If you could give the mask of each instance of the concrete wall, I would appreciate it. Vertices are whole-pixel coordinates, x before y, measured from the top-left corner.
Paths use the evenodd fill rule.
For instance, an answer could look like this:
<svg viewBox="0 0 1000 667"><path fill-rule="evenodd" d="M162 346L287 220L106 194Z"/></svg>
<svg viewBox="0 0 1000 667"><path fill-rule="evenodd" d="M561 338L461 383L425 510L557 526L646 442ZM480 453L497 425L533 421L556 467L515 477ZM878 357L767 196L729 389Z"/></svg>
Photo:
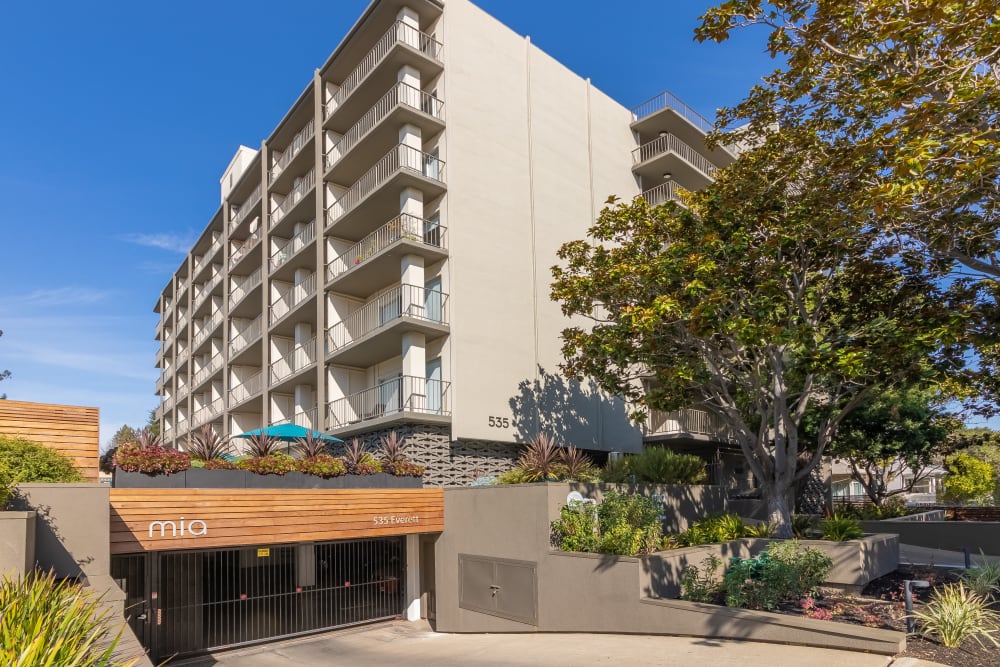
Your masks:
<svg viewBox="0 0 1000 667"><path fill-rule="evenodd" d="M9 511L0 513L0 576L5 575L21 576L34 566L35 536L35 526L36 516L34 511Z"/></svg>
<svg viewBox="0 0 1000 667"><path fill-rule="evenodd" d="M1000 522L942 521L902 521L887 520L883 521L861 521L864 531L898 535L901 544L953 551L961 551L967 547L973 555L981 551L988 555L1000 556Z"/></svg>
<svg viewBox="0 0 1000 667"><path fill-rule="evenodd" d="M23 484L16 487L13 505L17 510L33 510L37 515L35 561L41 570L52 570L60 577L69 577L106 575L110 573L109 487L99 484Z"/></svg>
<svg viewBox="0 0 1000 667"><path fill-rule="evenodd" d="M721 487L705 485L624 485L571 483L567 485L549 484L550 497L549 510L551 520L557 520L560 508L567 503L568 491L577 491L586 498L601 502L607 489L617 489L625 493L659 497L664 505L664 532L679 532L687 529L692 521L710 515L728 512L728 502L725 490Z"/></svg>

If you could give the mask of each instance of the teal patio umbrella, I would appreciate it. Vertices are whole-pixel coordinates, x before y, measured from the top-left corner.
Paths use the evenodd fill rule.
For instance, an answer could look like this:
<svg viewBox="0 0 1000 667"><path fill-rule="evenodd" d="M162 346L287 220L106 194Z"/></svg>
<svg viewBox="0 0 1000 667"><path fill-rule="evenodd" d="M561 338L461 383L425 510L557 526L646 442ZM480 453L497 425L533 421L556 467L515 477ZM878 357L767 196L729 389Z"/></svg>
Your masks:
<svg viewBox="0 0 1000 667"><path fill-rule="evenodd" d="M235 437L242 438L258 437L262 434L286 443L286 453L289 453L291 444L300 438L304 438L311 433L314 438L323 440L329 443L343 443L343 440L329 434L311 430L293 423L283 423L249 431Z"/></svg>

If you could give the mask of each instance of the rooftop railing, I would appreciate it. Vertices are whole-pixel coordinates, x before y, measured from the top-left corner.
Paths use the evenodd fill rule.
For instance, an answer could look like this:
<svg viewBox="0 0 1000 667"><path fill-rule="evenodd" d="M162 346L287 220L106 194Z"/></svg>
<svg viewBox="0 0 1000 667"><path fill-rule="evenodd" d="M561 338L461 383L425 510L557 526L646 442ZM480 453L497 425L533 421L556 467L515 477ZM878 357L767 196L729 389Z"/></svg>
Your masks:
<svg viewBox="0 0 1000 667"><path fill-rule="evenodd" d="M333 429L401 413L413 413L446 416L450 416L450 382L413 376L401 376L354 394L329 402L327 406L329 421L328 428Z"/></svg>
<svg viewBox="0 0 1000 667"><path fill-rule="evenodd" d="M315 239L316 231L315 221L311 221L289 240L279 246L271 256L270 261L272 270L276 269L289 259L305 248L310 246Z"/></svg>
<svg viewBox="0 0 1000 667"><path fill-rule="evenodd" d="M270 365L270 383L274 384L310 366L316 362L316 338L315 336L307 342L294 347L289 354L277 357Z"/></svg>
<svg viewBox="0 0 1000 667"><path fill-rule="evenodd" d="M270 305L270 319L269 321L272 325L286 315L300 304L313 296L316 291L316 274L312 273L299 283L292 286L287 290L279 293L278 299Z"/></svg>
<svg viewBox="0 0 1000 667"><path fill-rule="evenodd" d="M315 187L315 168L311 168L288 194L281 203L274 210L271 215L270 222L272 227L277 224L288 215L288 214L305 196L309 192Z"/></svg>
<svg viewBox="0 0 1000 667"><path fill-rule="evenodd" d="M429 290L415 285L403 284L380 294L349 315L342 321L329 328L327 332L327 349L328 353L350 344L403 317L409 317L443 324L447 324L447 303L448 295L436 290Z"/></svg>
<svg viewBox="0 0 1000 667"><path fill-rule="evenodd" d="M671 134L665 134L633 150L633 164L639 164L657 156L672 152L708 176L712 177L717 169L713 163L689 145Z"/></svg>
<svg viewBox="0 0 1000 667"><path fill-rule="evenodd" d="M447 249L446 240L447 229L436 222L425 220L411 214L401 214L376 230L332 260L327 267L327 279L331 280L361 265L395 243L403 239L438 248Z"/></svg>
<svg viewBox="0 0 1000 667"><path fill-rule="evenodd" d="M282 154L275 164L270 173L271 181L278 177L291 162L302 150L313 136L315 129L315 122L311 118L306 125L293 137L289 145Z"/></svg>
<svg viewBox="0 0 1000 667"><path fill-rule="evenodd" d="M698 128L703 132L708 133L714 129L714 123L701 114L674 94L668 91L664 91L632 109L633 120L638 120L665 108L671 108Z"/></svg>

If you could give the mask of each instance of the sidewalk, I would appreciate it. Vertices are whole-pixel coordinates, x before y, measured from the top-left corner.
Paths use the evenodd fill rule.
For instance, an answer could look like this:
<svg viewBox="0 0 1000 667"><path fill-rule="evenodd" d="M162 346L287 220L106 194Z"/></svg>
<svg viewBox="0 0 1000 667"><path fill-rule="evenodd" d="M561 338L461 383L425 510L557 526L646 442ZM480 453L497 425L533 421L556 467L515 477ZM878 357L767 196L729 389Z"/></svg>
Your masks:
<svg viewBox="0 0 1000 667"><path fill-rule="evenodd" d="M964 553L939 549L900 544L900 555L899 560L900 564L911 564L932 565L944 567L950 567L965 568L965 562ZM973 565L983 562L984 557L977 553L973 553L970 558ZM985 560L991 562L1000 562L1000 557L987 555Z"/></svg>

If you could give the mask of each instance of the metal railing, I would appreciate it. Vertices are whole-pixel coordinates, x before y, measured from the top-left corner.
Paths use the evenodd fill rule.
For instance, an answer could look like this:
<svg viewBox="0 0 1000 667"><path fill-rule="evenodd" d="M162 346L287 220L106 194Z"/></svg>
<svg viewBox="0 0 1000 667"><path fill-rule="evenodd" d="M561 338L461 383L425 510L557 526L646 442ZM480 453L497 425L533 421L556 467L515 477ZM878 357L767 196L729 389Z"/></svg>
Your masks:
<svg viewBox="0 0 1000 667"><path fill-rule="evenodd" d="M404 413L450 416L449 393L450 383L444 381L412 376L401 376L354 394L329 402L327 406L329 421L328 428L332 429L375 419L390 415Z"/></svg>
<svg viewBox="0 0 1000 667"><path fill-rule="evenodd" d="M657 156L670 152L674 153L710 177L712 177L717 169L716 165L699 153L692 147L675 136L667 133L633 150L633 163L638 164Z"/></svg>
<svg viewBox="0 0 1000 667"><path fill-rule="evenodd" d="M327 279L331 280L344 273L364 263L395 243L403 239L438 248L447 249L446 240L447 228L434 221L425 220L413 215L404 213L383 225L334 259L327 266Z"/></svg>
<svg viewBox="0 0 1000 667"><path fill-rule="evenodd" d="M223 317L223 313L221 309L217 309L208 321L204 323L199 332L195 335L192 346L197 347L207 339L212 334L222 321Z"/></svg>
<svg viewBox="0 0 1000 667"><path fill-rule="evenodd" d="M230 270L234 268L240 260L248 254L251 250L257 246L261 239L259 232L254 232L235 250L233 252L229 261L229 266Z"/></svg>
<svg viewBox="0 0 1000 667"><path fill-rule="evenodd" d="M668 412L652 410L649 415L645 430L647 436L660 435L703 435L715 440L726 442L732 440L732 431L728 424L720 417L702 410L692 409L681 409Z"/></svg>
<svg viewBox="0 0 1000 667"><path fill-rule="evenodd" d="M230 355L234 355L241 351L261 338L262 332L262 316L258 315L248 326L241 330L236 327L234 323L230 340Z"/></svg>
<svg viewBox="0 0 1000 667"><path fill-rule="evenodd" d="M190 349L186 349L182 351L178 351L176 358L176 366L180 367L184 366L190 357Z"/></svg>
<svg viewBox="0 0 1000 667"><path fill-rule="evenodd" d="M678 185L673 181L669 181L645 191L640 196L651 206L657 206L665 203L669 201L674 201L681 204L683 203L680 197L680 193L687 191Z"/></svg>
<svg viewBox="0 0 1000 667"><path fill-rule="evenodd" d="M261 284L262 276L262 269L259 267L248 276L244 280L237 282L231 290L230 299L230 310L237 305L254 289Z"/></svg>
<svg viewBox="0 0 1000 667"><path fill-rule="evenodd" d="M399 144L394 147L340 197L327 208L327 227L350 211L372 192L388 180L397 170L404 169L414 171L428 178L443 182L445 163L437 157L405 144Z"/></svg>
<svg viewBox="0 0 1000 667"><path fill-rule="evenodd" d="M316 362L316 338L315 336L304 344L294 347L288 355L279 357L270 364L270 383L274 384L308 367Z"/></svg>
<svg viewBox="0 0 1000 667"><path fill-rule="evenodd" d="M173 396L164 398L162 402L163 406L163 411L165 412L173 409L175 403L175 399Z"/></svg>
<svg viewBox="0 0 1000 667"><path fill-rule="evenodd" d="M192 420L192 428L196 428L222 414L225 406L225 402L222 398L218 398L209 404L198 409L194 413Z"/></svg>
<svg viewBox="0 0 1000 667"><path fill-rule="evenodd" d="M308 429L314 430L318 430L317 426L317 408L312 408L307 410L295 412L291 417L274 421L270 423L271 426L289 423Z"/></svg>
<svg viewBox="0 0 1000 667"><path fill-rule="evenodd" d="M270 217L270 223L271 227L277 224L288 215L288 214L315 186L315 168L311 168L302 178L298 183L287 195L281 203L275 208Z"/></svg>
<svg viewBox="0 0 1000 667"><path fill-rule="evenodd" d="M188 323L188 316L186 313L178 316L176 328L178 334L185 329Z"/></svg>
<svg viewBox="0 0 1000 667"><path fill-rule="evenodd" d="M378 66L397 43L406 44L434 59L439 59L442 45L432 37L413 26L397 20L379 40L341 84L339 89L325 105L325 117L329 117L357 88L366 77Z"/></svg>
<svg viewBox="0 0 1000 667"><path fill-rule="evenodd" d="M715 124L701 114L674 94L668 91L664 91L632 109L633 120L638 120L664 108L671 108L702 131L706 133L711 132Z"/></svg>
<svg viewBox="0 0 1000 667"><path fill-rule="evenodd" d="M222 239L220 237L211 243L209 247L203 255L195 261L194 268L195 273L199 272L204 268L207 263L209 263L222 246Z"/></svg>
<svg viewBox="0 0 1000 667"><path fill-rule="evenodd" d="M209 360L207 364L195 373L192 386L198 386L206 380L211 377L221 369L224 361L224 357L221 353L217 353Z"/></svg>
<svg viewBox="0 0 1000 667"><path fill-rule="evenodd" d="M229 395L229 406L233 407L260 394L263 388L263 372L259 371L245 381L230 388Z"/></svg>
<svg viewBox="0 0 1000 667"><path fill-rule="evenodd" d="M312 297L316 291L316 276L315 271L299 283L294 285L289 289L281 294L279 291L279 297L270 307L270 316L269 323L272 325L279 320L304 301Z"/></svg>
<svg viewBox="0 0 1000 667"><path fill-rule="evenodd" d="M283 171L302 150L312 138L314 134L315 126L314 120L310 119L304 127L297 132L286 149L270 171L270 177L272 181L280 175Z"/></svg>
<svg viewBox="0 0 1000 667"><path fill-rule="evenodd" d="M325 156L325 168L329 169L346 154L366 135L375 127L398 105L405 105L437 118L442 119L443 103L434 96L404 82L396 82L379 101L332 146Z"/></svg>
<svg viewBox="0 0 1000 667"><path fill-rule="evenodd" d="M203 284L200 288L196 287L194 303L194 308L197 309L211 293L214 288L219 285L223 277L221 270Z"/></svg>
<svg viewBox="0 0 1000 667"><path fill-rule="evenodd" d="M327 346L326 350L328 354L340 348L350 344L403 317L409 317L443 324L447 324L447 303L448 295L436 290L430 290L414 285L404 284L386 291L367 302L349 315L342 321L330 327L327 331Z"/></svg>
<svg viewBox="0 0 1000 667"><path fill-rule="evenodd" d="M177 289L177 297L179 301L181 296L183 294L184 294L190 285L190 278L186 279L179 279Z"/></svg>
<svg viewBox="0 0 1000 667"><path fill-rule="evenodd" d="M316 228L315 221L310 221L302 230L280 246L271 256L270 261L270 265L272 270L277 268L304 248L310 246L315 239L315 232Z"/></svg>
<svg viewBox="0 0 1000 667"><path fill-rule="evenodd" d="M253 211L256 205L260 202L262 193L262 185L258 184L247 199L233 212L230 225L230 231L235 230Z"/></svg>

